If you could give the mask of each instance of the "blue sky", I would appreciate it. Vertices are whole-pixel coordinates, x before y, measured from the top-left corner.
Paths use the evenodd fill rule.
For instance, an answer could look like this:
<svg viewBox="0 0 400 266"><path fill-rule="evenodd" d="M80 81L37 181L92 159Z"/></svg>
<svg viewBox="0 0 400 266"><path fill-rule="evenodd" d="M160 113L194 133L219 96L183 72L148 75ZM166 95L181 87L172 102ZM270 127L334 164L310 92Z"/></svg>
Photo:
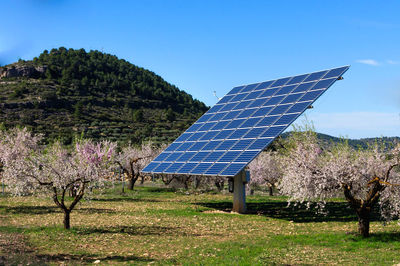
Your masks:
<svg viewBox="0 0 400 266"><path fill-rule="evenodd" d="M309 119L313 121L317 131L336 136L346 136L352 138L384 136L400 136L400 30L399 1L337 1L185 1L153 0L139 1L80 1L52 0L22 1L2 1L2 22L0 26L0 65L13 62L19 59L32 59L44 50L57 47L95 49L114 54L135 64L151 70L208 105L214 105L217 100L212 91L221 97L235 86L346 65L352 65L343 80L336 83L314 104L314 108L306 112Z"/></svg>

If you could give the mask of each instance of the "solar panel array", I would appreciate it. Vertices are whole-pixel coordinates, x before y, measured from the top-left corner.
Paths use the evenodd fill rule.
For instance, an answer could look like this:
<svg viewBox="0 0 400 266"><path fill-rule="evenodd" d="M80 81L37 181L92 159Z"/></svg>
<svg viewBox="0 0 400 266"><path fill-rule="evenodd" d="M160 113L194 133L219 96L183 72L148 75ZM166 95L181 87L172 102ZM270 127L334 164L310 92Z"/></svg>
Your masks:
<svg viewBox="0 0 400 266"><path fill-rule="evenodd" d="M151 162L141 171L149 173L182 174L224 176L235 176L262 151L297 118L340 77L348 70L349 66L343 67L253 84L235 87Z"/></svg>

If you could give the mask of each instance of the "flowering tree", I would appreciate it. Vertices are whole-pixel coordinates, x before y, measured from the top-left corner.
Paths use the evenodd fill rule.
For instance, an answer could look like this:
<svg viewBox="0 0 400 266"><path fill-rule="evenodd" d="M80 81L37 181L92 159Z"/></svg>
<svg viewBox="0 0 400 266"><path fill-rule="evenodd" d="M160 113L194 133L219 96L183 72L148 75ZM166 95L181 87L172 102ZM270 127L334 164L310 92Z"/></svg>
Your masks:
<svg viewBox="0 0 400 266"><path fill-rule="evenodd" d="M280 179L282 174L282 170L280 168L280 163L279 156L276 152L270 151L266 151L268 152L263 152L252 161L249 165L250 175L251 177L249 185L252 190L258 189L261 187L268 187L269 191L269 195L272 196L273 194L273 189L277 183Z"/></svg>
<svg viewBox="0 0 400 266"><path fill-rule="evenodd" d="M278 187L283 194L289 195L291 200L302 202L308 200L319 200L319 207L324 207L325 200L334 196L341 191L352 208L356 213L358 218L358 232L365 237L369 236L370 215L373 207L378 203L383 218L390 220L400 214L400 190L398 185L400 181L400 174L394 170L400 163L400 145L389 151L385 151L377 145L373 146L366 150L354 150L346 143L336 145L327 150L323 150L318 144L315 132L308 131L303 133L295 133L291 141L291 147L284 162L284 173Z"/></svg>
<svg viewBox="0 0 400 266"><path fill-rule="evenodd" d="M128 189L133 190L135 184L141 175L140 171L158 154L158 149L155 149L153 144L150 142L142 144L140 148L130 145L123 147L121 152L116 156L115 160L117 164L121 167L123 173L128 179Z"/></svg>
<svg viewBox="0 0 400 266"><path fill-rule="evenodd" d="M38 144L42 136L34 136L25 129L13 129L8 132L0 143L0 148L3 152L0 155L0 159L4 165L4 180L12 190L14 194L19 195L29 192L50 192L54 202L64 213L64 229L70 229L70 214L78 202L82 199L86 192L86 188L102 184L109 173L109 169L115 148L115 144L105 141L96 144L87 140L77 142L73 148L69 149L64 148L61 144L55 143L45 149ZM77 190L68 207L66 195L69 189Z"/></svg>

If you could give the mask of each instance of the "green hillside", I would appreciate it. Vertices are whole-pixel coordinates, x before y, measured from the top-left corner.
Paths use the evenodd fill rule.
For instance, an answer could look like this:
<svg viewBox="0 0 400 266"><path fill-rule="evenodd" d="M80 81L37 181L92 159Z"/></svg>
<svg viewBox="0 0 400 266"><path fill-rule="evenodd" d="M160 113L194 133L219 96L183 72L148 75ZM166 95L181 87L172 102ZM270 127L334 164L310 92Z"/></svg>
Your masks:
<svg viewBox="0 0 400 266"><path fill-rule="evenodd" d="M159 76L152 72L134 65L115 56L97 51L87 52L83 49L77 50L62 48L45 51L31 61L20 61L0 68L0 123L6 127L21 125L30 127L33 131L45 134L48 139L60 138L66 144L70 142L74 136L82 134L86 137L97 139L104 138L121 141L131 141L137 144L146 139L151 139L157 142L170 142L209 108L205 104L195 99L190 95L165 81Z"/></svg>

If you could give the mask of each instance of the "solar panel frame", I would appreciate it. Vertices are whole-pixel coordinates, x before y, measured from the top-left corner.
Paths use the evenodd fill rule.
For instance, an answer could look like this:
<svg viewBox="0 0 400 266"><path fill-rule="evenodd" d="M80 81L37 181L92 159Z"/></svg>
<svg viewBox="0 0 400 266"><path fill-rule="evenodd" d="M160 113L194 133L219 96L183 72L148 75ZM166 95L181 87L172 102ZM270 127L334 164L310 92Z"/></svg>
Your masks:
<svg viewBox="0 0 400 266"><path fill-rule="evenodd" d="M280 134L292 123L337 80L348 70L348 66L321 71L245 85L235 87L229 92L216 104L211 108L141 171L151 173L182 174L201 175L234 176L270 144L276 136Z"/></svg>

